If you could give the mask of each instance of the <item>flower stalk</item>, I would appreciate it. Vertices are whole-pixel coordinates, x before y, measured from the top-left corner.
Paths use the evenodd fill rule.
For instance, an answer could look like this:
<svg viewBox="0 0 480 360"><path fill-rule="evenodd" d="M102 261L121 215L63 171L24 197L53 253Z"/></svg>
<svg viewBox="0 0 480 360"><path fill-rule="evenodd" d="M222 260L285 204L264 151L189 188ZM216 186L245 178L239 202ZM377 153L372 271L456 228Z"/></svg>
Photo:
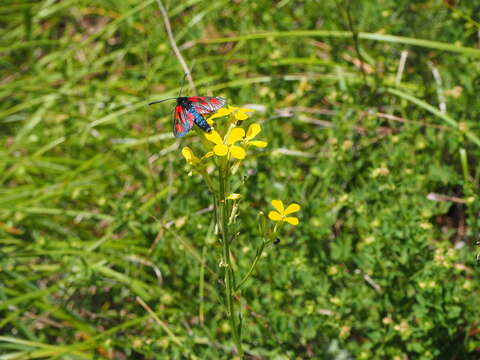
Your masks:
<svg viewBox="0 0 480 360"><path fill-rule="evenodd" d="M217 208L220 210L220 229L223 247L222 256L222 264L225 270L224 272L225 292L225 300L227 307L227 313L232 330L237 351L242 358L243 355L242 344L241 344L235 309L235 304L233 294L234 290L235 276L230 253L230 243L231 239L229 235L229 219L230 217L227 200L227 196L229 185L229 170L226 161L218 167L219 177L219 195Z"/></svg>
<svg viewBox="0 0 480 360"><path fill-rule="evenodd" d="M217 230L222 248L220 266L223 270L224 286L224 294L227 316L233 334L233 338L238 355L242 359L244 353L242 348L241 333L242 321L240 311L236 299L247 282L251 278L266 247L272 242L276 243L277 233L285 222L294 225L298 225L298 219L288 215L300 210L300 205L292 204L285 208L281 200L273 200L272 204L276 211L270 211L267 218L275 222L275 226L266 226L267 216L261 211L259 218L260 231L262 241L248 270L237 286L235 270L233 265L231 245L238 235L235 231L236 219L240 212L240 208L237 202L242 196L237 193L232 193L231 184L231 180L248 155L248 151L254 148L264 148L269 144L265 141L254 139L261 131L261 126L256 123L250 124L247 131L241 126L243 121L249 117L247 113L254 110L229 106L220 109L206 120L215 129L214 119L230 116L230 121L219 124L220 133L214 129L208 133L204 133L196 129L201 138L201 143L207 151L202 157L197 157L191 149L186 147L181 150L185 159L195 172L201 175L212 195ZM206 163L211 161L215 165L216 171L212 171L212 167Z"/></svg>

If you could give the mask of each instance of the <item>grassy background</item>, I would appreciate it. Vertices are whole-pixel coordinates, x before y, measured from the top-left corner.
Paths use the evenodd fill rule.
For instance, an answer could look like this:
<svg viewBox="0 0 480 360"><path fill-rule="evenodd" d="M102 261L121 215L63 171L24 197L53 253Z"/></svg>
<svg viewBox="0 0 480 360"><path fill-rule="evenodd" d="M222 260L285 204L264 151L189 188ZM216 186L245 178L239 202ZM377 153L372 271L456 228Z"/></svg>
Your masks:
<svg viewBox="0 0 480 360"><path fill-rule="evenodd" d="M241 299L244 310L244 343L251 357L269 359L375 359L474 359L480 357L478 269L474 244L478 239L480 159L478 94L480 90L479 7L474 2L386 0L374 2L342 1L190 1L166 2L175 37L190 67L199 93L225 96L233 105L254 104L259 110L252 119L261 122L270 147L245 164L240 241L234 246L238 271L245 272L258 244L256 212L270 210L269 200L277 198L302 203L301 224L285 234L279 245L270 247ZM223 312L217 278L220 249L214 236L208 191L197 176L190 176L171 132L170 103L148 108L146 102L176 95L184 73L171 50L157 5L153 0L52 1L5 0L0 5L0 359L168 359L172 358L231 359L231 334ZM135 297L145 300L163 322L163 328L140 306ZM196 149L198 139L191 135L180 142ZM408 51L403 72L399 68L403 51Z"/></svg>

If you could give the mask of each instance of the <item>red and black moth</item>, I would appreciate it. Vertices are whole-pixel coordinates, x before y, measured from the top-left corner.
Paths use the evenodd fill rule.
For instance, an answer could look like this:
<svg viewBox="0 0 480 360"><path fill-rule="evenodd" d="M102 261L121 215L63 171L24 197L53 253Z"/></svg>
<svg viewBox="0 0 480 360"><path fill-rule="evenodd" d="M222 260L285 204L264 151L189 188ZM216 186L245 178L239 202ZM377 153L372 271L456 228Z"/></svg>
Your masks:
<svg viewBox="0 0 480 360"><path fill-rule="evenodd" d="M207 133L211 132L212 129L205 119L203 115L209 115L215 112L226 104L226 99L219 97L194 96L192 97L184 97L170 98L149 103L149 105L160 103L164 101L176 99L177 103L174 110L173 123L173 132L176 138L184 137L193 127L194 123Z"/></svg>

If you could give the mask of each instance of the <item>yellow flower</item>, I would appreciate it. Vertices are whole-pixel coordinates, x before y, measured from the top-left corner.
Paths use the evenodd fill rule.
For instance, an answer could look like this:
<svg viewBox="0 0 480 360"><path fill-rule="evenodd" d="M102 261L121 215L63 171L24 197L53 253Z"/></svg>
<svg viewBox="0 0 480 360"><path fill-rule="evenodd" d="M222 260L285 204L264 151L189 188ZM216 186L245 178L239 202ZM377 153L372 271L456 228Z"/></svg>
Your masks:
<svg viewBox="0 0 480 360"><path fill-rule="evenodd" d="M255 146L260 148L264 148L269 144L265 141L250 141L254 138L259 134L261 130L261 126L256 123L254 123L249 126L247 133L243 142L246 146L250 146L248 145Z"/></svg>
<svg viewBox="0 0 480 360"><path fill-rule="evenodd" d="M198 165L201 161L210 157L213 156L213 152L210 151L201 158L196 157L192 150L188 147L184 147L182 150L182 154L187 162L188 164L193 166Z"/></svg>
<svg viewBox="0 0 480 360"><path fill-rule="evenodd" d="M269 218L274 221L281 221L286 222L292 225L298 225L299 221L297 217L288 217L287 215L298 211L302 208L299 205L295 203L290 204L285 210L282 200L272 200L272 206L278 211L270 211L268 215Z"/></svg>
<svg viewBox="0 0 480 360"><path fill-rule="evenodd" d="M222 117L229 115L233 112L233 110L229 105L227 108L223 107L218 110L213 114L206 119L207 122L211 125L213 125L213 119L219 118Z"/></svg>
<svg viewBox="0 0 480 360"><path fill-rule="evenodd" d="M228 106L229 110L233 113L234 118L238 121L242 121L248 118L248 114L246 114L246 113L255 111L252 109L247 108L243 108Z"/></svg>
<svg viewBox="0 0 480 360"><path fill-rule="evenodd" d="M233 114L233 120L236 121L242 121L248 118L248 114L246 114L246 113L254 111L253 109L245 108L241 108L228 105L227 107L220 108L220 109L206 119L206 120L210 125L214 124L213 120L215 119Z"/></svg>
<svg viewBox="0 0 480 360"><path fill-rule="evenodd" d="M193 151L188 147L184 147L182 150L182 154L189 165L196 165L200 163L200 159L194 155Z"/></svg>
<svg viewBox="0 0 480 360"><path fill-rule="evenodd" d="M242 159L245 157L246 153L242 147L235 145L235 143L242 140L245 135L245 131L241 128L236 127L231 130L227 135L223 141L218 132L214 130L214 131L204 134L207 139L215 144L213 151L217 156L225 156L232 157L238 159Z"/></svg>

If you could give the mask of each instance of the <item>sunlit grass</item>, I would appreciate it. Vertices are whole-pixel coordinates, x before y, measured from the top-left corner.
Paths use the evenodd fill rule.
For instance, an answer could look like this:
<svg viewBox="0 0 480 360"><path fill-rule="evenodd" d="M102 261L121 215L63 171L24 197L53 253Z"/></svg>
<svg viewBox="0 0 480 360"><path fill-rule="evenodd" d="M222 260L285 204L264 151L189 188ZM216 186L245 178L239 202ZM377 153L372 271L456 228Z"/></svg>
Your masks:
<svg viewBox="0 0 480 360"><path fill-rule="evenodd" d="M268 151L257 151L242 164L242 176L235 185L243 197L239 210L245 215L233 246L233 264L240 273L247 273L262 241L257 236L258 210L271 211L271 198L302 203L301 222L265 251L237 301L245 314L242 337L245 353L263 358L334 358L343 353L355 358L478 358L478 290L474 243L478 238L479 127L478 82L480 75L478 40L474 4L458 4L454 9L439 1L412 1L356 2L351 6L354 33L358 31L358 44L350 32L346 1L228 3L215 1L166 2L176 40L192 71L199 94L221 96L253 110L263 132L257 140L268 140ZM53 1L2 2L0 11L0 359L50 358L54 359L135 358L230 358L234 351L232 331L223 313L222 286L218 271L220 258L208 188L197 176L190 176L180 149L198 147L199 135L191 134L178 143L173 138L170 107L147 107L148 102L179 94L184 74L168 43L155 1ZM408 52L402 69L402 50Z"/></svg>

